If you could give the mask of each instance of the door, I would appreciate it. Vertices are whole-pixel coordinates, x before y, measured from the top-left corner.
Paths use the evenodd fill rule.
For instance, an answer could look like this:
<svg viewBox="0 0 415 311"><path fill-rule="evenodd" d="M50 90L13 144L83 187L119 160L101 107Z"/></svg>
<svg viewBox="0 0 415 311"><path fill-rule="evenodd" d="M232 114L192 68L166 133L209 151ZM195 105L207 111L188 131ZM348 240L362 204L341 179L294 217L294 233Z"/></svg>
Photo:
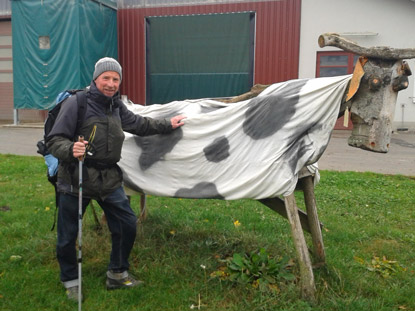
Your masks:
<svg viewBox="0 0 415 311"><path fill-rule="evenodd" d="M255 13L251 12L201 15L170 16L152 17L146 18L146 104L161 104L177 100L201 98L226 97L238 95L248 91L252 87L254 67L254 49Z"/></svg>

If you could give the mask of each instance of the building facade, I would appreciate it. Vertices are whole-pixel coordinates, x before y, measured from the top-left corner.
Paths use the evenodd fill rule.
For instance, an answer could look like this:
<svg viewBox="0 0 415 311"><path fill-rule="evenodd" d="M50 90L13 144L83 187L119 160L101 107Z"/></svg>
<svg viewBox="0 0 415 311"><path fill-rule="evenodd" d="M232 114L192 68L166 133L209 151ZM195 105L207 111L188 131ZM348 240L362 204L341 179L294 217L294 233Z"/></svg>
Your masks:
<svg viewBox="0 0 415 311"><path fill-rule="evenodd" d="M408 48L415 47L415 39L409 30L415 28L415 2L411 0L367 0L362 2L358 0L340 1L315 0L311 1L279 0L274 1L168 0L123 0L118 2L119 31L120 35L119 43L120 59L124 66L127 66L127 77L131 78L124 85L123 91L136 103L149 104L148 95L159 90L149 88L151 68L147 58L150 53L146 19L159 16L181 16L243 12L255 12L255 27L253 83L267 84L295 78L307 78L348 74L352 73L357 56L332 47L319 48L317 41L320 34L327 32L336 32L362 46L390 46L396 48ZM415 97L414 80L411 75L408 88L399 93L395 111L394 128L415 130ZM344 129L343 121L339 120L335 128ZM408 60L410 67L415 71L415 60ZM300 38L296 28L300 26Z"/></svg>
<svg viewBox="0 0 415 311"><path fill-rule="evenodd" d="M118 56L124 71L121 91L137 104L154 104L176 99L200 97L227 97L246 90L252 84L268 84L292 79L347 74L352 72L356 56L331 47L319 48L317 41L320 34L327 32L336 32L362 46L390 46L396 48L415 48L415 37L410 33L415 26L415 2L411 0L360 0L340 1L316 0L311 1L291 0L141 0L118 0L117 22L118 26ZM0 50L3 54L0 58L0 87L2 94L0 101L1 120L11 120L13 115L12 92L12 79L10 51L10 11L0 20ZM415 95L414 80L412 75L409 79L409 87L399 93L395 111L394 128L415 130ZM25 112L19 116L22 121L32 119L43 121L45 114L40 111ZM114 5L116 0L96 0L100 3ZM415 71L415 60L408 60L410 67ZM0 6L0 10L7 11L7 7Z"/></svg>
<svg viewBox="0 0 415 311"><path fill-rule="evenodd" d="M314 0L312 1L302 1L299 70L299 78L313 77L318 75L321 68L327 65L335 71L331 74L345 74L351 72L348 62L353 61L353 56L334 47L319 48L317 41L319 35L328 32L335 32L364 47L383 46L389 46L395 48L415 48L415 37L412 32L415 27L415 1L409 0L368 0L362 1L358 0L340 1ZM415 132L415 99L414 78L412 74L409 78L409 87L399 92L395 110L394 129L407 129ZM412 72L415 72L415 60L407 60Z"/></svg>
<svg viewBox="0 0 415 311"><path fill-rule="evenodd" d="M233 96L248 91L253 83L268 84L298 78L298 72L301 0L261 1L160 1L141 1L125 0L120 2L118 7L119 53L125 76L122 87L123 93L127 94L133 102L140 104L155 103L148 100L156 94L168 92L168 88L186 88L187 77L193 73L193 79L199 79L200 83L191 87L203 89L197 94L199 98ZM242 75L248 75L249 85L233 88L227 92L220 92L224 84L237 85ZM246 27L243 20L235 19L234 14L249 14L250 24ZM232 40L232 34L245 36L237 31L245 27L247 40ZM177 30L179 36L170 44L170 38L175 33L169 34L171 28L176 27L174 23L179 23ZM201 31L196 28L206 20L210 21ZM164 81L171 73L173 65L175 76L168 81ZM185 55L182 64L177 64L180 54ZM241 55L246 49L251 51L247 57ZM152 31L153 27L161 27L160 32ZM187 92L187 98L196 98ZM162 82L153 84L153 79ZM240 60L240 64L229 65ZM206 90L206 86L210 86L210 93ZM158 40L165 44L155 44ZM168 50L163 55L160 50ZM166 62L167 57L173 58ZM190 62L192 68L187 68ZM192 56L199 60L194 61ZM242 64L246 60L248 64Z"/></svg>

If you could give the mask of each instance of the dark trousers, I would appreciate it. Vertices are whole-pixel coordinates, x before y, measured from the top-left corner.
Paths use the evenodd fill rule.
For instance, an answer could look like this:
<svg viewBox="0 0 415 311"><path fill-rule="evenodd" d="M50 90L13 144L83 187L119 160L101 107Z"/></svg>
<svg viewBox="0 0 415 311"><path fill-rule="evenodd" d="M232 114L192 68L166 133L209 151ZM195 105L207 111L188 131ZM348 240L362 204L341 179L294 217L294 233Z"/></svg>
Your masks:
<svg viewBox="0 0 415 311"><path fill-rule="evenodd" d="M103 200L97 201L105 213L112 240L112 248L108 270L115 272L122 272L128 270L129 266L128 259L136 237L136 223L137 219L135 214L132 210L128 199L122 186ZM78 266L76 244L78 232L79 197L63 193L59 193L58 221L57 232L58 230L57 245L57 257L60 267L60 276L62 282L67 282L73 280L78 279ZM91 199L83 199L83 214L90 200Z"/></svg>

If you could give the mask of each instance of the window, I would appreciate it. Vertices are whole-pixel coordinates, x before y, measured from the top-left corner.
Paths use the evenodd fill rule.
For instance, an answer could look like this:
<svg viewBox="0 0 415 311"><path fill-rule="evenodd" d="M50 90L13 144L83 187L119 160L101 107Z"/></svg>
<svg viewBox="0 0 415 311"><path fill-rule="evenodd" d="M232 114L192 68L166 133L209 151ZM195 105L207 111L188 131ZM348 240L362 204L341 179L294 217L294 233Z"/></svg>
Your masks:
<svg viewBox="0 0 415 311"><path fill-rule="evenodd" d="M339 51L340 52L334 51L330 52L318 52L317 55L316 77L327 77L334 76L345 75L353 73L354 67L359 56L352 53Z"/></svg>
<svg viewBox="0 0 415 311"><path fill-rule="evenodd" d="M316 77L327 77L345 75L353 73L355 64L360 56L349 52L337 51L332 51L330 52L317 52ZM343 125L344 117L340 117L337 121L334 129L351 130L353 127L350 117L347 128Z"/></svg>

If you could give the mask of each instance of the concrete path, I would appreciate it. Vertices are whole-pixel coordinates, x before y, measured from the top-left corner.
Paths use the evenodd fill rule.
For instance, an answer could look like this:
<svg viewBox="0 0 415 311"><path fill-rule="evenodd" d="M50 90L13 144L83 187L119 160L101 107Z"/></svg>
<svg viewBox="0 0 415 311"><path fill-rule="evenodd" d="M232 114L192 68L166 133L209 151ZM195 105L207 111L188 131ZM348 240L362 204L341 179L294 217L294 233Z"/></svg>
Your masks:
<svg viewBox="0 0 415 311"><path fill-rule="evenodd" d="M337 130L333 132L329 145L318 163L320 169L325 170L350 171L357 171L361 172L368 171L386 174L400 174L410 176L415 176L415 133L399 132L393 134L390 146L390 151L385 154L371 152L348 146L347 139L350 135L350 131L343 131ZM29 124L20 126L0 125L0 153L4 154L7 153L19 155L26 155L41 156L37 152L36 142L42 138L43 132L42 124Z"/></svg>
<svg viewBox="0 0 415 311"><path fill-rule="evenodd" d="M401 132L393 133L388 153L376 153L349 146L346 142L352 131L337 130L333 132L329 145L319 161L319 168L323 170L354 171L364 172L367 171L385 174L399 174L409 176L415 176L415 133Z"/></svg>
<svg viewBox="0 0 415 311"><path fill-rule="evenodd" d="M35 155L42 156L37 154L37 150L36 143L43 138L43 129L41 124L33 124L35 125L20 126L16 126L0 125L0 153L3 154L30 155Z"/></svg>

